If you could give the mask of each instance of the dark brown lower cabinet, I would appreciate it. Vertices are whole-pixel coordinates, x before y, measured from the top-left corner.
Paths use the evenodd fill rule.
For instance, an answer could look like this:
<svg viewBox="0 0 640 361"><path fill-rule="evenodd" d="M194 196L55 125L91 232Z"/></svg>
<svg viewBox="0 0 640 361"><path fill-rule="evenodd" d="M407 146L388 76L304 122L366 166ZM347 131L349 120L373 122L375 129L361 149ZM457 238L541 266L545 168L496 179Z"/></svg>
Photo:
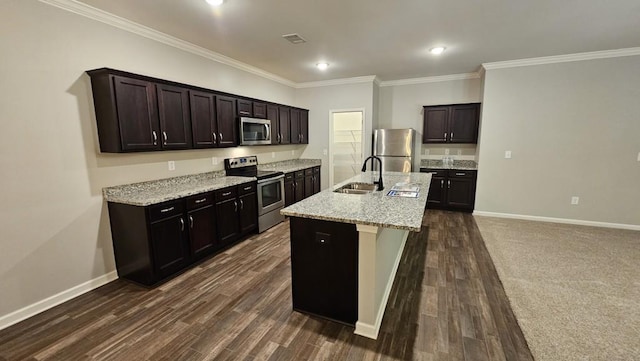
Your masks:
<svg viewBox="0 0 640 361"><path fill-rule="evenodd" d="M321 191L320 180L320 166L313 167L285 174L285 179L284 183L285 189L285 206L288 206L317 193Z"/></svg>
<svg viewBox="0 0 640 361"><path fill-rule="evenodd" d="M291 217L290 224L293 310L323 317L350 325L354 325L358 317L358 233L354 224L341 223L295 217Z"/></svg>
<svg viewBox="0 0 640 361"><path fill-rule="evenodd" d="M428 195L427 208L441 209L470 212L474 210L477 171L473 170L434 169L422 168L419 171L433 173Z"/></svg>
<svg viewBox="0 0 640 361"><path fill-rule="evenodd" d="M116 265L119 277L127 279L146 286L152 286L182 271L194 263L211 255L222 248L257 230L257 210L256 183L252 182L219 190L148 206L138 206L109 202L108 205Z"/></svg>

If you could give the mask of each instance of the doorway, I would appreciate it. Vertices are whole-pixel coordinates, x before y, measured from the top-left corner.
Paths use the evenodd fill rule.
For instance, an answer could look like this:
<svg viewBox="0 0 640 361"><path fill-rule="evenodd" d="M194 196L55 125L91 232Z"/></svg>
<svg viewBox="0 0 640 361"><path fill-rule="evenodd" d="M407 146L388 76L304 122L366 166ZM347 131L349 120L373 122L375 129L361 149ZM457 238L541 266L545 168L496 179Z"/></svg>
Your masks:
<svg viewBox="0 0 640 361"><path fill-rule="evenodd" d="M330 111L330 138L329 171L330 183L332 186L354 176L360 172L363 160L363 155L364 109L355 109L351 110L340 110Z"/></svg>

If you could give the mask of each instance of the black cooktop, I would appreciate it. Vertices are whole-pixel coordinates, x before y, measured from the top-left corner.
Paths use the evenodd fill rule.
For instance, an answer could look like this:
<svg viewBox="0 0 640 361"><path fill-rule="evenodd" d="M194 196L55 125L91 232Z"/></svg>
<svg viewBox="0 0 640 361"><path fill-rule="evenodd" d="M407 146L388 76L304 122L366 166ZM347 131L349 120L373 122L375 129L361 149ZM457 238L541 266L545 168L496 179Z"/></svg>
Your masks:
<svg viewBox="0 0 640 361"><path fill-rule="evenodd" d="M263 171L257 169L258 162L256 156L245 156L243 157L229 158L224 160L225 171L227 176L236 176L255 177L259 180L262 180L276 177L283 174L283 172L277 171Z"/></svg>

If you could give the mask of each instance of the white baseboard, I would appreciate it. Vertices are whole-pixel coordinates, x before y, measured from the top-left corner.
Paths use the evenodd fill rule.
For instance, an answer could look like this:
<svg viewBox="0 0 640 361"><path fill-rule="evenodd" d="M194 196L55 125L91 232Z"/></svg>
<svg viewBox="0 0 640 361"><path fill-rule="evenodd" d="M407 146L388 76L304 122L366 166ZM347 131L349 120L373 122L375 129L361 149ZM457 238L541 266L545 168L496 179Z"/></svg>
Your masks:
<svg viewBox="0 0 640 361"><path fill-rule="evenodd" d="M118 278L117 271L113 271L104 275L88 281L40 301L37 302L15 311L11 313L0 317L0 330L1 330L26 319L56 306L67 301L106 284Z"/></svg>
<svg viewBox="0 0 640 361"><path fill-rule="evenodd" d="M546 222L579 225L609 228L632 230L640 231L640 225L625 224L591 221L572 219L558 218L526 215L479 211L474 211L472 215L501 218L505 218L526 220Z"/></svg>
<svg viewBox="0 0 640 361"><path fill-rule="evenodd" d="M377 314L375 324L371 325L357 320L354 333L366 337L373 339L377 339L377 338L381 325L388 300L396 275L404 250L405 245L408 238L409 232L405 231L400 248L401 250L398 254L394 262L391 274L387 282L380 306Z"/></svg>

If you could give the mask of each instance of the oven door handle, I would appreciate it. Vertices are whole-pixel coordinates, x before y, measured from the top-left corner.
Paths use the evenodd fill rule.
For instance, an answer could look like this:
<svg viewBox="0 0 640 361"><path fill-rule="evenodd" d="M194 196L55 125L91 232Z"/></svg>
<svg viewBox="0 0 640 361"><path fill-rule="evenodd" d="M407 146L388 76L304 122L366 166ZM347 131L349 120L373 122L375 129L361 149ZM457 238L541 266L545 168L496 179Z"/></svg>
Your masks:
<svg viewBox="0 0 640 361"><path fill-rule="evenodd" d="M276 177L260 180L257 181L258 184L261 184L269 182L274 182L284 178L284 174L283 174Z"/></svg>

